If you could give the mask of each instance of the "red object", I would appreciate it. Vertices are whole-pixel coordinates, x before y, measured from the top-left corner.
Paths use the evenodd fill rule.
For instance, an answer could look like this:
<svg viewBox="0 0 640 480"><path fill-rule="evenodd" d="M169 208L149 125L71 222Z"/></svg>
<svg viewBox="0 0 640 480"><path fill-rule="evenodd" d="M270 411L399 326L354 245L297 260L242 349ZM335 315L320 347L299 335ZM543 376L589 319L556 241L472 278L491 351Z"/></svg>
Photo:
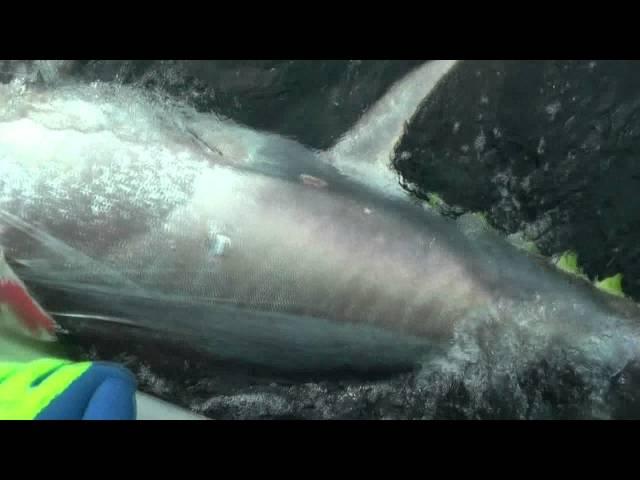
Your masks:
<svg viewBox="0 0 640 480"><path fill-rule="evenodd" d="M26 290L24 286L14 281L0 280L0 303L4 303L9 306L20 320L32 333L37 333L41 328L50 333L54 333L55 324L51 317L33 300Z"/></svg>

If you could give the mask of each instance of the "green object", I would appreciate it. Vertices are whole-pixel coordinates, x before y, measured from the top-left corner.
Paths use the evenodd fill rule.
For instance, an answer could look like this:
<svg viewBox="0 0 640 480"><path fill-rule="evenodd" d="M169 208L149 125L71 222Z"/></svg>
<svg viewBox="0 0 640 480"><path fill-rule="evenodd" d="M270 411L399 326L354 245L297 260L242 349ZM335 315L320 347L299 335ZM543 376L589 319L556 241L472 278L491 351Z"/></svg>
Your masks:
<svg viewBox="0 0 640 480"><path fill-rule="evenodd" d="M81 362L77 363L53 358L44 358L27 363L7 362L0 363L0 420L32 420L58 396L62 393L91 366L91 362Z"/></svg>
<svg viewBox="0 0 640 480"><path fill-rule="evenodd" d="M540 255L540 252L535 242L527 239L523 232L517 232L508 236L507 240L515 247L533 254Z"/></svg>
<svg viewBox="0 0 640 480"><path fill-rule="evenodd" d="M441 207L446 204L445 203L441 196L436 193L432 192L428 192L430 193L427 193L427 203L433 208L437 208Z"/></svg>
<svg viewBox="0 0 640 480"><path fill-rule="evenodd" d="M613 276L608 277L600 281L596 281L595 284L596 287L601 290L616 296L624 297L625 296L623 291L621 282L622 282L623 275L619 273Z"/></svg>
<svg viewBox="0 0 640 480"><path fill-rule="evenodd" d="M566 251L556 260L555 264L559 269L571 274L584 278L587 278L578 264L578 257L576 252L572 251Z"/></svg>

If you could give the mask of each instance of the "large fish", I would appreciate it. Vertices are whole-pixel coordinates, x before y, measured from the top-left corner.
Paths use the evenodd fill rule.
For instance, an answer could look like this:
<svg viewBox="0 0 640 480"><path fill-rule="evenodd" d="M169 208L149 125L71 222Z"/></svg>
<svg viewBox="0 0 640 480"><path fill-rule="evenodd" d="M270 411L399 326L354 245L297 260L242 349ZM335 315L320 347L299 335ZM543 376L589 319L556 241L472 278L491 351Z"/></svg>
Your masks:
<svg viewBox="0 0 640 480"><path fill-rule="evenodd" d="M358 372L399 371L427 365L441 370L484 361L493 372L514 371L531 361L557 355L588 371L594 384L603 383L638 357L638 309L635 303L599 292L586 282L558 271L544 261L514 248L472 214L453 222L432 213L406 195L389 164L390 155L407 122L442 78L454 70L454 61L428 61L393 86L332 149L316 152L290 139L251 128L127 86L65 82L47 87L30 87L17 83L0 86L0 243L21 279L36 290L56 292L42 303L59 321L87 318L137 326L203 348L225 361L246 363L269 370L288 372L354 371Z"/></svg>

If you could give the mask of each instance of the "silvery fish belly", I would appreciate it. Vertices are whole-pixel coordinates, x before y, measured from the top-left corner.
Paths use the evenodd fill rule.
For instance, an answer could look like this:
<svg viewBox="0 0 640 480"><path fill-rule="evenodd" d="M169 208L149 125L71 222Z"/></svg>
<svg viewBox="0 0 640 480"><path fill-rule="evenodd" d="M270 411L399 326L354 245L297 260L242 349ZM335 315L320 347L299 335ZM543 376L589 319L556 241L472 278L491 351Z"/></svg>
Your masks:
<svg viewBox="0 0 640 480"><path fill-rule="evenodd" d="M376 198L363 188L348 189L346 179L330 166L320 168L313 152L293 148L286 139L245 129L226 121L144 97L142 93L122 87L96 86L66 86L47 91L27 90L11 85L0 87L0 243L28 281L48 284L86 298L85 309L190 337L219 355L287 369L408 367L432 347L432 340L450 334L450 319L464 314L485 295L475 283L467 265L453 261L447 238L415 220L421 209ZM278 167L278 152L290 164ZM425 271L438 273L426 283Z"/></svg>

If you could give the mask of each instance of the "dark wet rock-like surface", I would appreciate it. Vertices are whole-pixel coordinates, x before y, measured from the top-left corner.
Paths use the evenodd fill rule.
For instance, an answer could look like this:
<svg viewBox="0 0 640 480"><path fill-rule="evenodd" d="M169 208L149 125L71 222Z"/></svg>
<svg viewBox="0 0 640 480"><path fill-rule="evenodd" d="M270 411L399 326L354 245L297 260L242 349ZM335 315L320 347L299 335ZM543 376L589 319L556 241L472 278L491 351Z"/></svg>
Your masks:
<svg viewBox="0 0 640 480"><path fill-rule="evenodd" d="M467 61L461 63L426 102L408 126L406 134L397 147L394 163L406 180L416 186L415 193L425 197L427 192L438 192L446 202L470 210L486 212L492 224L506 233L521 232L536 243L543 254L549 255L569 249L576 250L585 269L591 278L623 273L623 289L635 298L640 298L640 146L640 61Z"/></svg>

